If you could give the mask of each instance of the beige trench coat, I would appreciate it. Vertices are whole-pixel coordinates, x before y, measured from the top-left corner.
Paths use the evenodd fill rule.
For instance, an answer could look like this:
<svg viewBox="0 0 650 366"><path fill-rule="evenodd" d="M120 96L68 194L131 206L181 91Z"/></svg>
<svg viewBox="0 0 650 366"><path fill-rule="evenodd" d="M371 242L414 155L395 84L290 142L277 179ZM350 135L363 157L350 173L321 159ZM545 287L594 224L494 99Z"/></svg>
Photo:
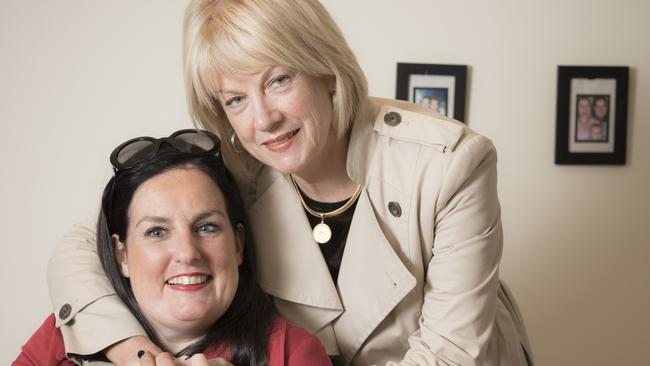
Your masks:
<svg viewBox="0 0 650 366"><path fill-rule="evenodd" d="M255 238L262 288L273 296L279 312L291 322L305 328L319 337L330 354L339 354L345 365L458 365L505 366L527 364L523 349L530 351L521 317L513 300L500 284L498 272L502 249L502 233L496 183L496 153L491 141L460 124L408 103L373 98L375 120L353 126L347 166L350 177L365 187L357 204L348 237L337 284L333 282L317 245L312 238L309 223L287 177L269 168L261 170L255 189L247 194L252 231ZM93 353L126 336L144 333L115 297L100 273L99 262L91 257L92 231L80 227L63 240L49 263L48 276L55 313L68 303L72 309L66 319L56 317L63 332L68 352L83 354ZM83 279L81 284L68 282L74 277ZM97 329L103 329L100 338L95 335Z"/></svg>

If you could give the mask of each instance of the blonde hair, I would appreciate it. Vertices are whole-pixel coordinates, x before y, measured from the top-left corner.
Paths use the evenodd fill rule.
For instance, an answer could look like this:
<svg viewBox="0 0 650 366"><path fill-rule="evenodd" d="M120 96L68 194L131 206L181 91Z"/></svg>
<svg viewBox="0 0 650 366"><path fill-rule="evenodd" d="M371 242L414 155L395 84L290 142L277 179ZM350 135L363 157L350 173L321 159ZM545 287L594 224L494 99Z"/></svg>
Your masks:
<svg viewBox="0 0 650 366"><path fill-rule="evenodd" d="M334 77L336 84L332 101L333 105L334 127L339 137L343 139L357 119L363 118L368 107L367 81L354 55L337 26L325 8L316 0L193 0L187 7L184 23L184 73L188 105L191 116L197 125L215 132L221 137L223 153L232 170L239 174L253 168L257 162L247 152L236 153L230 142L233 130L217 98L219 75L238 75L257 72L268 66L280 66L307 75L321 77Z"/></svg>

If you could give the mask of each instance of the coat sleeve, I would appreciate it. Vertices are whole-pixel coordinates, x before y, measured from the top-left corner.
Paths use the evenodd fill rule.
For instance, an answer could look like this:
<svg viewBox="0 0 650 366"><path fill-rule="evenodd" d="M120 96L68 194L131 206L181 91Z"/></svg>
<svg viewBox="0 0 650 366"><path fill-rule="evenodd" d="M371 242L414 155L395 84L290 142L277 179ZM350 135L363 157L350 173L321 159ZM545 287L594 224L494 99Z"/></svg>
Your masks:
<svg viewBox="0 0 650 366"><path fill-rule="evenodd" d="M138 322L118 297L103 270L97 254L95 228L94 220L90 219L73 227L57 244L48 264L47 279L53 310L56 317L56 325L60 328L68 354L82 355L92 355L119 341L133 336L146 334Z"/></svg>
<svg viewBox="0 0 650 366"><path fill-rule="evenodd" d="M497 193L496 152L490 140L482 136L475 135L459 145L454 152L446 169L437 202L432 203L435 207L433 247L425 276L424 299L420 321L420 329L409 337L409 348L400 365L485 365L488 347L495 329L495 319L499 281L498 272L502 249L502 232L500 210Z"/></svg>

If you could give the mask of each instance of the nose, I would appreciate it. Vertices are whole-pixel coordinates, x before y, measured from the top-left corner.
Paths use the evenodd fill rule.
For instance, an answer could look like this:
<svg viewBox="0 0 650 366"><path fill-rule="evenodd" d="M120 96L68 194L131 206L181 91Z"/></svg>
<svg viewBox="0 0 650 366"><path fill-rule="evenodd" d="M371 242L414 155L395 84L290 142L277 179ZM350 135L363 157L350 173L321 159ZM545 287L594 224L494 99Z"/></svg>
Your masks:
<svg viewBox="0 0 650 366"><path fill-rule="evenodd" d="M281 119L281 115L280 111L276 107L274 101L269 100L268 96L262 96L255 99L254 104L255 124L255 128L260 131L272 131Z"/></svg>
<svg viewBox="0 0 650 366"><path fill-rule="evenodd" d="M179 263L186 264L191 264L200 260L201 256L200 251L198 247L199 243L197 239L193 234L192 230L186 230L179 234L178 240L174 254L174 260Z"/></svg>

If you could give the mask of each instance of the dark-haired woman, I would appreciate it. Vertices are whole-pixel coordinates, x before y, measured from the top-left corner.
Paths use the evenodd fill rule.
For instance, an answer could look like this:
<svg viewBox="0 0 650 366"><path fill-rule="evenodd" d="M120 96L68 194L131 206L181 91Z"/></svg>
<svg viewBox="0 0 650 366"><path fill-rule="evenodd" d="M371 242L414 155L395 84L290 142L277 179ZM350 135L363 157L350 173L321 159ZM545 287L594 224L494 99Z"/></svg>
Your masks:
<svg viewBox="0 0 650 366"><path fill-rule="evenodd" d="M119 296L146 331L147 335L163 350L177 357L203 353L208 358L223 358L237 365L330 365L325 350L316 337L299 328L289 326L284 319L275 314L273 304L257 283L254 252L245 222L243 205L235 183L221 160L219 141L214 134L183 129L164 139L140 138L127 141L115 150L111 158L116 173L105 188L97 228L97 248L104 271ZM61 333L55 326L52 314L25 346L14 365L47 365L72 363L64 360L65 349ZM193 365L207 364L205 359L194 359ZM96 329L98 338L103 330Z"/></svg>

